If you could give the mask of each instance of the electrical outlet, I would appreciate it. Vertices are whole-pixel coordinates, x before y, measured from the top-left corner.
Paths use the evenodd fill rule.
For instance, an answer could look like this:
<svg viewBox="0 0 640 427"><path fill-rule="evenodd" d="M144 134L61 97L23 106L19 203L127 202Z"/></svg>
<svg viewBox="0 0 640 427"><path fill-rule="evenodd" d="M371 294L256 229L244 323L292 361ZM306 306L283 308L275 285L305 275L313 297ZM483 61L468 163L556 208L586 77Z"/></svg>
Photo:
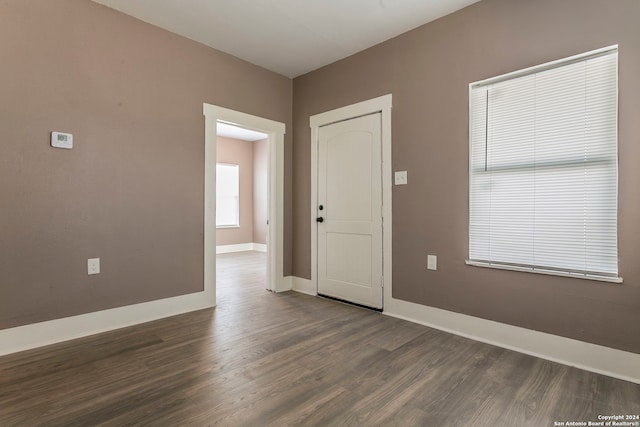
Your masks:
<svg viewBox="0 0 640 427"><path fill-rule="evenodd" d="M395 185L406 185L408 182L407 171L396 171L395 174Z"/></svg>
<svg viewBox="0 0 640 427"><path fill-rule="evenodd" d="M95 258L91 259L88 259L88 264L87 262L88 270L88 274L91 275L99 274L100 272L100 258Z"/></svg>
<svg viewBox="0 0 640 427"><path fill-rule="evenodd" d="M428 255L427 260L427 269L432 270L437 270L437 256L435 255Z"/></svg>

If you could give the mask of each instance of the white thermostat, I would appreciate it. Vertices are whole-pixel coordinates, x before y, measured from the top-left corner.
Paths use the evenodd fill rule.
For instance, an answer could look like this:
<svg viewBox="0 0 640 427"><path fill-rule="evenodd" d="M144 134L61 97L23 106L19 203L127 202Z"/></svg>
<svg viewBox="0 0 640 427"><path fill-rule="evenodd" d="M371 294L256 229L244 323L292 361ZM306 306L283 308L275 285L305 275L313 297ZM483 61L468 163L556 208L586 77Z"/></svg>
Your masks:
<svg viewBox="0 0 640 427"><path fill-rule="evenodd" d="M56 132L51 132L51 146L57 148L72 149L73 147L73 135L68 133Z"/></svg>

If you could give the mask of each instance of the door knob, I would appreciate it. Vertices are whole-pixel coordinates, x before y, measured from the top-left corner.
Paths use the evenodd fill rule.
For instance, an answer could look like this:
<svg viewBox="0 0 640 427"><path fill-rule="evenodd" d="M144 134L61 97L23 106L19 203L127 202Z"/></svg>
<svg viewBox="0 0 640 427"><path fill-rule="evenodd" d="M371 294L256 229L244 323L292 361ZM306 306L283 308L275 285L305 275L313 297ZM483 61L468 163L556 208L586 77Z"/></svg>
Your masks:
<svg viewBox="0 0 640 427"><path fill-rule="evenodd" d="M319 223L322 223L324 221L323 217L319 217L315 220Z"/></svg>

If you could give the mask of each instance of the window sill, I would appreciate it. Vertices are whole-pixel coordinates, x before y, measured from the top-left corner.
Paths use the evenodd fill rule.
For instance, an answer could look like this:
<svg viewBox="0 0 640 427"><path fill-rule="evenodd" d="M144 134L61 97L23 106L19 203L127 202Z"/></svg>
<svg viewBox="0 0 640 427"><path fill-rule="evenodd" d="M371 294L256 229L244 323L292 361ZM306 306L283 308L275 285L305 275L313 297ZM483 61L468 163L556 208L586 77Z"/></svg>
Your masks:
<svg viewBox="0 0 640 427"><path fill-rule="evenodd" d="M515 271L532 273L565 277L598 281L621 284L624 280L620 277L615 277L591 275L580 273L576 273L548 270L539 268L527 267L522 267L484 262L466 260L465 263L472 266L498 269L503 270Z"/></svg>
<svg viewBox="0 0 640 427"><path fill-rule="evenodd" d="M216 229L225 229L240 228L240 226L238 225L218 225L217 224Z"/></svg>

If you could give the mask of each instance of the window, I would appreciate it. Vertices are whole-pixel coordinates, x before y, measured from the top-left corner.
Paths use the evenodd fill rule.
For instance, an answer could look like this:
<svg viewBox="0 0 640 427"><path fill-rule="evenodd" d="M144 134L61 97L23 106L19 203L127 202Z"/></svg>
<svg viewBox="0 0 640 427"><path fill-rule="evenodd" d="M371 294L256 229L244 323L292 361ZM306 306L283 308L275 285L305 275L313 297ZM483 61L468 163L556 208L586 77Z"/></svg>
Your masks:
<svg viewBox="0 0 640 427"><path fill-rule="evenodd" d="M218 163L216 166L216 227L220 228L229 227L239 227L239 165L225 164Z"/></svg>
<svg viewBox="0 0 640 427"><path fill-rule="evenodd" d="M470 84L470 193L469 256L468 264L618 282L617 233L617 45L476 83Z"/></svg>

